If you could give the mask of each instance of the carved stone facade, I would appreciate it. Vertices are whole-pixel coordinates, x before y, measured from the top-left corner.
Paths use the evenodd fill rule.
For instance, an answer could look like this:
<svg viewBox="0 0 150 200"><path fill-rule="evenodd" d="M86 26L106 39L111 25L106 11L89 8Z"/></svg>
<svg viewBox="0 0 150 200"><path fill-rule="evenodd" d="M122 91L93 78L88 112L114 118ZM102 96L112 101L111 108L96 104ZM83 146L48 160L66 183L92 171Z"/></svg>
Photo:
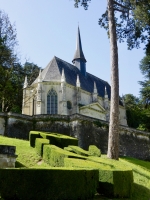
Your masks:
<svg viewBox="0 0 150 200"><path fill-rule="evenodd" d="M35 81L29 87L27 81L27 76L25 79L23 91L23 97L22 114L31 115L48 114L52 114L69 115L77 113L99 119L106 121L109 121L110 103L111 89L109 84L105 81L86 72L86 60L83 53L82 48L80 34L78 27L77 43L77 47L73 61L73 65L62 60L56 57L53 58L47 66L42 72L40 71L39 75ZM122 102L120 100L119 104L120 114L120 124L127 126L126 115L126 111L124 107Z"/></svg>

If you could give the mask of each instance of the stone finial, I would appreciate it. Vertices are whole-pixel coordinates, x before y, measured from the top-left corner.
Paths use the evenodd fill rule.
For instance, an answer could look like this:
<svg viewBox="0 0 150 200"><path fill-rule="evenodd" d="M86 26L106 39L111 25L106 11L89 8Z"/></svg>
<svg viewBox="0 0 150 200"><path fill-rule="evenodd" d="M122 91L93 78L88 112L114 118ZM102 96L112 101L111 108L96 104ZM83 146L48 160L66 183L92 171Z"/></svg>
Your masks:
<svg viewBox="0 0 150 200"><path fill-rule="evenodd" d="M27 80L27 76L25 76L24 86L23 87L24 89L27 88L28 84Z"/></svg>
<svg viewBox="0 0 150 200"><path fill-rule="evenodd" d="M41 69L40 69L38 78L38 82L42 82L42 78Z"/></svg>
<svg viewBox="0 0 150 200"><path fill-rule="evenodd" d="M108 95L106 85L105 88L105 98L108 98Z"/></svg>
<svg viewBox="0 0 150 200"><path fill-rule="evenodd" d="M122 101L124 108L125 106L125 100L123 94L122 95Z"/></svg>
<svg viewBox="0 0 150 200"><path fill-rule="evenodd" d="M97 90L96 84L94 80L94 89L93 93L97 94L98 93Z"/></svg>
<svg viewBox="0 0 150 200"><path fill-rule="evenodd" d="M66 82L65 73L64 72L64 68L62 69L61 82Z"/></svg>
<svg viewBox="0 0 150 200"><path fill-rule="evenodd" d="M107 89L105 85L105 95L107 95Z"/></svg>
<svg viewBox="0 0 150 200"><path fill-rule="evenodd" d="M79 75L77 75L76 87L80 87L80 84Z"/></svg>

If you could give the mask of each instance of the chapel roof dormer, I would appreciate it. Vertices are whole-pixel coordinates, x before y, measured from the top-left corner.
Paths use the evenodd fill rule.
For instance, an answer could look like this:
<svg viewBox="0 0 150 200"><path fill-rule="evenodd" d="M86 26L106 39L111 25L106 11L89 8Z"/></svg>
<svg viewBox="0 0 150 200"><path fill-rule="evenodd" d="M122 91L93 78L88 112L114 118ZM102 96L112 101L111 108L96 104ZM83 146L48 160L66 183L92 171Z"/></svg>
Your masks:
<svg viewBox="0 0 150 200"><path fill-rule="evenodd" d="M80 59L84 61L85 63L86 61L84 54L82 50L82 45L81 41L80 32L79 25L78 27L77 38L76 45L76 49L74 57L72 61L74 63L75 60Z"/></svg>

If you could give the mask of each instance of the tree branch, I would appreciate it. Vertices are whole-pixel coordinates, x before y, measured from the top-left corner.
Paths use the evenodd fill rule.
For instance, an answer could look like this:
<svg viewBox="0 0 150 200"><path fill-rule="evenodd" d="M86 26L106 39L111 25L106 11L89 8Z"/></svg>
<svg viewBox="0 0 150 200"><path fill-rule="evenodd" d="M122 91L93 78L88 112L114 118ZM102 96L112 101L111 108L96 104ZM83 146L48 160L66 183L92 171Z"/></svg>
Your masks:
<svg viewBox="0 0 150 200"><path fill-rule="evenodd" d="M121 7L122 8L124 8L128 10L132 10L128 8L129 7L124 6L121 4L115 1L113 1L114 3L115 4Z"/></svg>
<svg viewBox="0 0 150 200"><path fill-rule="evenodd" d="M124 13L128 13L126 11L118 9L119 8L114 8L114 11L118 11Z"/></svg>

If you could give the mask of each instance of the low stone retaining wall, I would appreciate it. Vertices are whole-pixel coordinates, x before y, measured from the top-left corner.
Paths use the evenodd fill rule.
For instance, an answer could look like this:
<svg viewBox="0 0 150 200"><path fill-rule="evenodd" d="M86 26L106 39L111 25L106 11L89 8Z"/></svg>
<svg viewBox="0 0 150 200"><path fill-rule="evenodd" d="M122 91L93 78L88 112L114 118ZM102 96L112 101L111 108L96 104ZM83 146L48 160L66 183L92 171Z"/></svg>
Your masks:
<svg viewBox="0 0 150 200"><path fill-rule="evenodd" d="M5 145L0 145L0 168L15 168L15 164L17 156L18 155L15 155L16 148L15 146Z"/></svg>
<svg viewBox="0 0 150 200"><path fill-rule="evenodd" d="M30 116L18 114L10 113L6 114L4 113L0 113L0 127L2 127L0 134L5 135L9 137L24 139L28 140L29 136L29 131L32 130L55 132L64 134L78 138L79 142L79 146L86 150L88 149L88 146L93 144L100 148L102 153L107 153L108 141L108 134L109 126L107 122L78 114L70 115L72 116L52 115L42 115ZM128 156L150 161L150 133L129 128L125 126L120 126L120 156Z"/></svg>

